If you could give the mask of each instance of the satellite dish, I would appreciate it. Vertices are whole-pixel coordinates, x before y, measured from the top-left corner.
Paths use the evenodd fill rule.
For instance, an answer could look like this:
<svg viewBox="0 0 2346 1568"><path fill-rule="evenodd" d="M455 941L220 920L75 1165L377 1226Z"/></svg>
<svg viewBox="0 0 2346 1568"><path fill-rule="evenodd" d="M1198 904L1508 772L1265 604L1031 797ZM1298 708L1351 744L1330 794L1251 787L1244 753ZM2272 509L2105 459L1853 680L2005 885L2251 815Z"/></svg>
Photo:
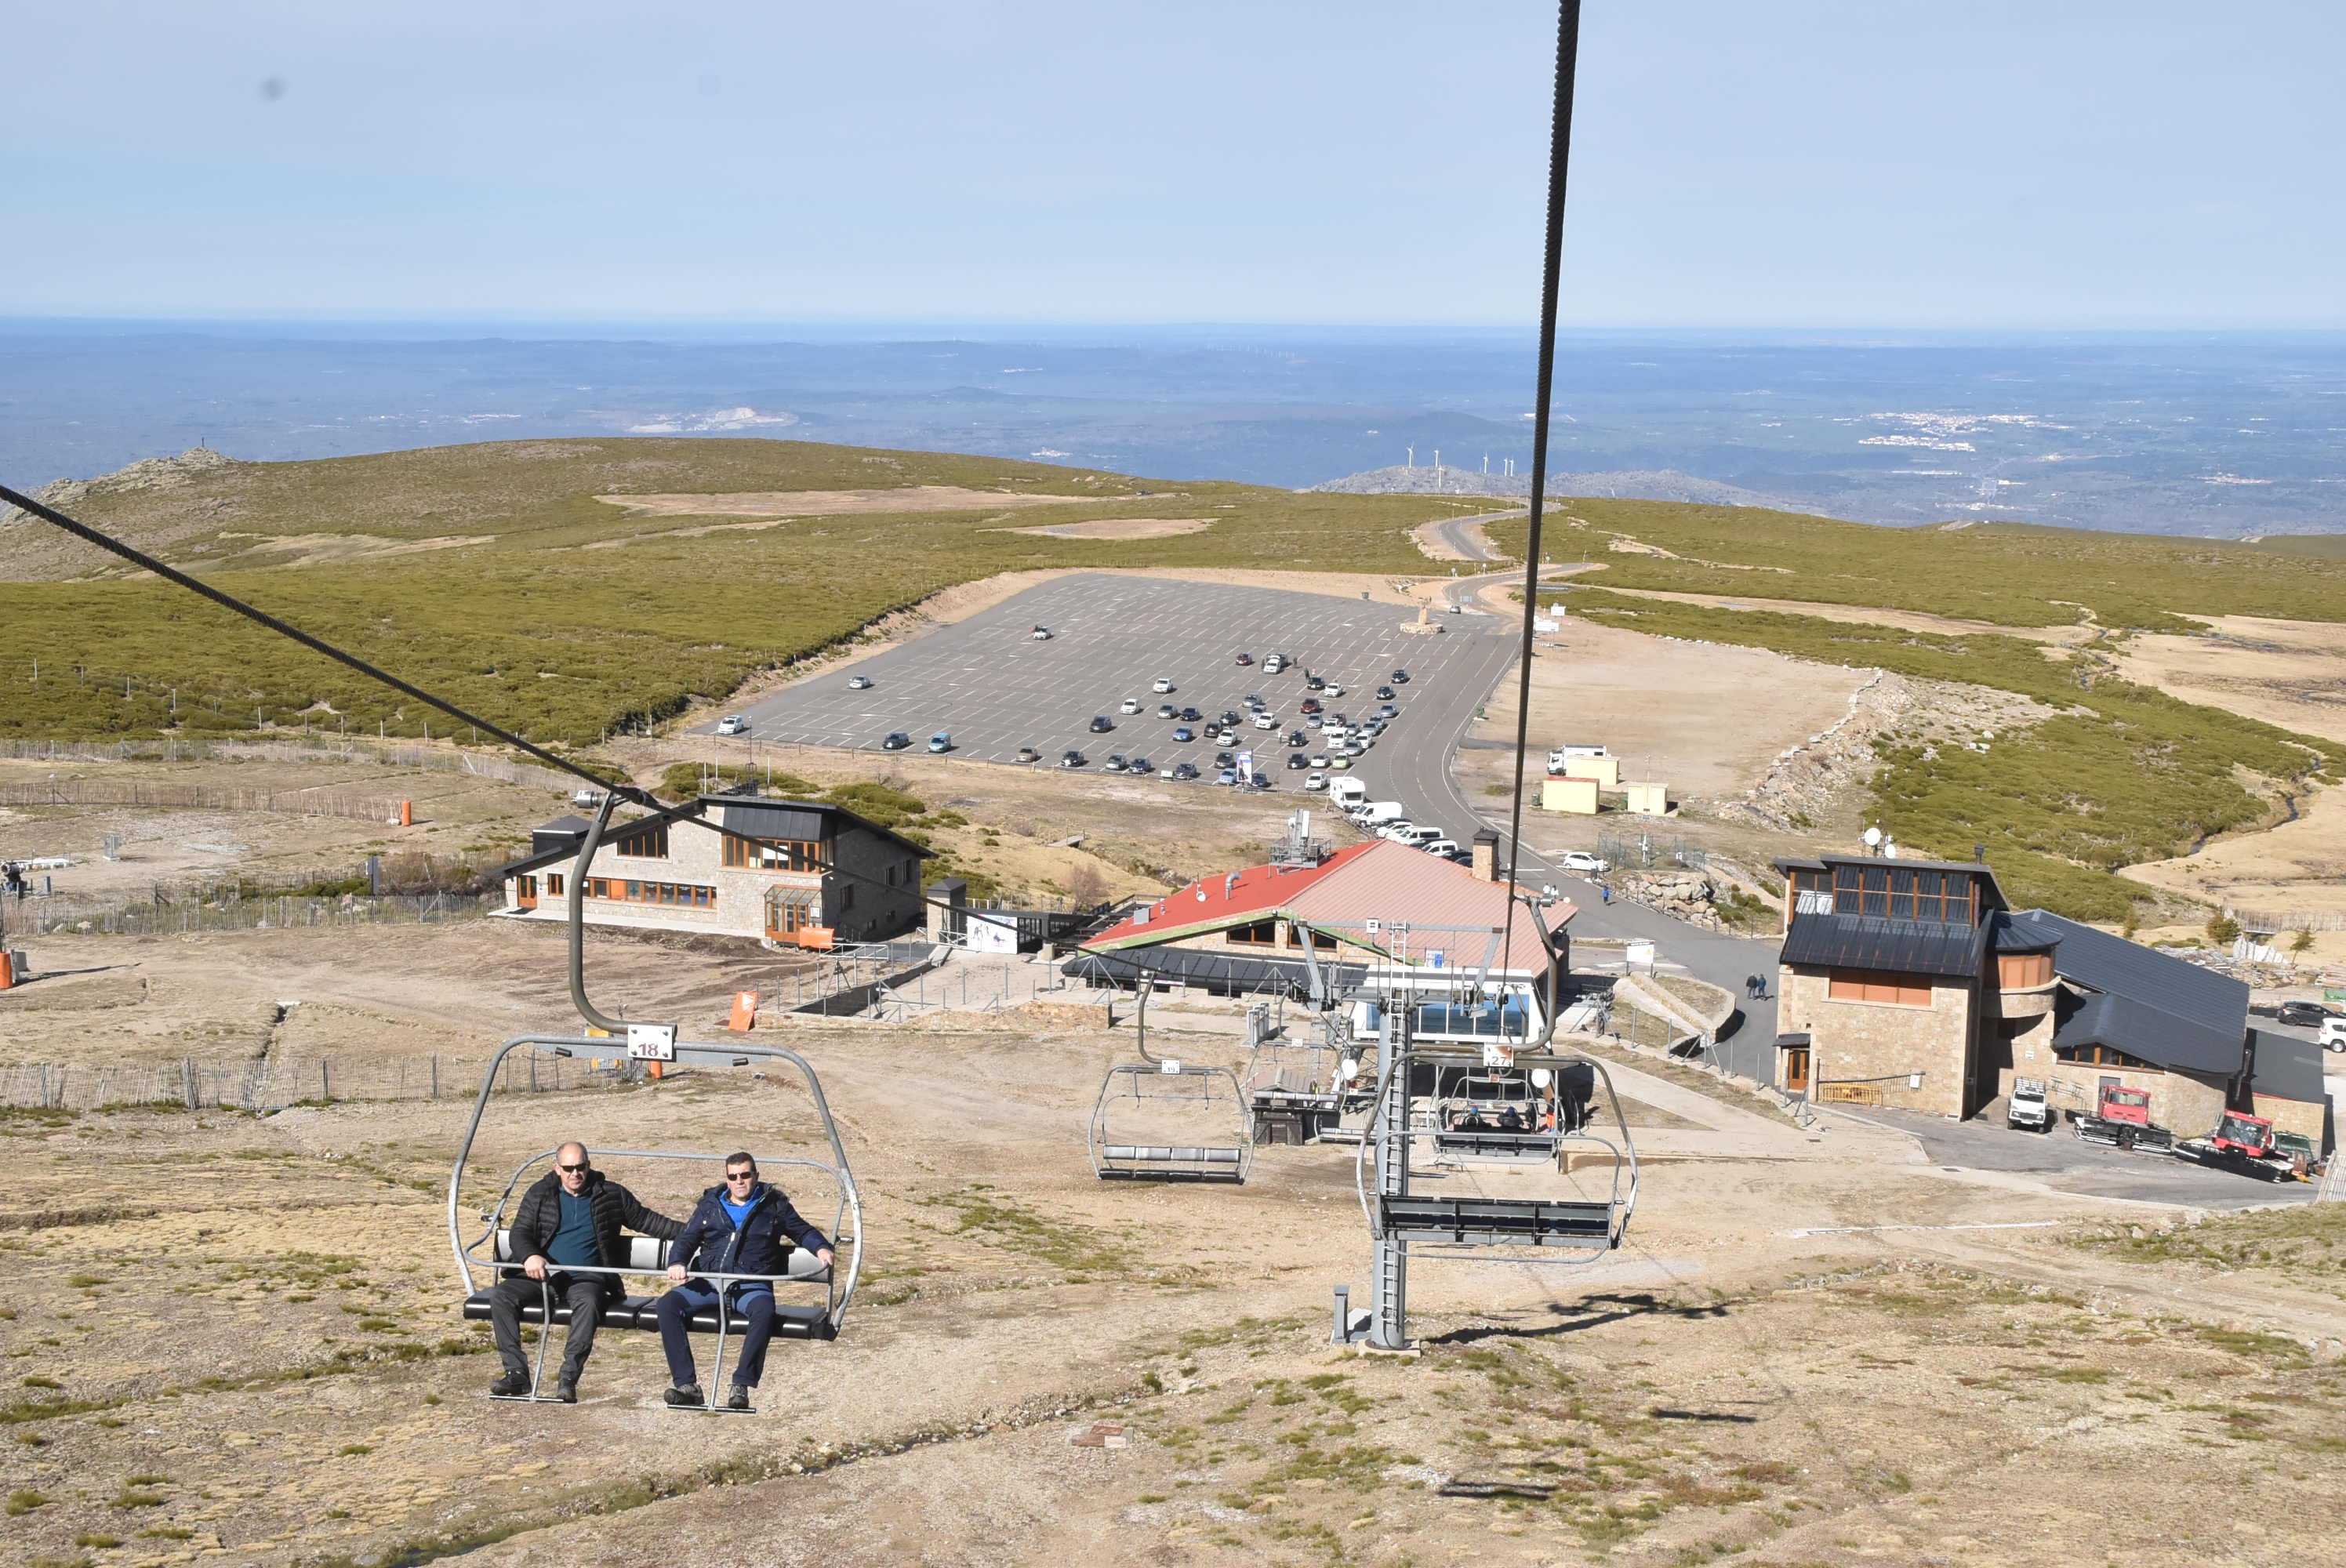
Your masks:
<svg viewBox="0 0 2346 1568"><path fill-rule="evenodd" d="M1341 1060L1338 1070L1341 1076L1348 1083L1357 1078L1361 1071L1362 1063L1355 1057L1345 1057Z"/></svg>
<svg viewBox="0 0 2346 1568"><path fill-rule="evenodd" d="M1535 1067L1531 1070L1530 1078L1532 1084L1537 1089L1545 1089L1552 1084L1554 1077L1552 1070L1546 1067Z"/></svg>
<svg viewBox="0 0 2346 1568"><path fill-rule="evenodd" d="M1868 827L1862 835L1862 840L1869 848L1879 846L1883 838L1882 831L1877 827Z"/></svg>

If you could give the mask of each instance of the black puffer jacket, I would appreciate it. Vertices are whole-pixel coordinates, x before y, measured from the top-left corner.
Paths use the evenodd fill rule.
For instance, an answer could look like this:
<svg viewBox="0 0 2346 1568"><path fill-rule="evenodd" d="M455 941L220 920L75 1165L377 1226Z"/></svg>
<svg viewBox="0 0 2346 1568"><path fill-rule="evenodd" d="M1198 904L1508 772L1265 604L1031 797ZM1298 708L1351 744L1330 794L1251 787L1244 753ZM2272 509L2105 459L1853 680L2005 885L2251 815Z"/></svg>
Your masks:
<svg viewBox="0 0 2346 1568"><path fill-rule="evenodd" d="M625 1267L628 1251L622 1228L672 1241L683 1228L678 1222L646 1208L627 1187L607 1179L599 1170L587 1173L583 1192L588 1200L602 1268ZM517 1207L510 1231L509 1257L516 1266L532 1257L545 1254L561 1226L561 1182L558 1173L549 1172L527 1189Z"/></svg>
<svg viewBox="0 0 2346 1568"><path fill-rule="evenodd" d="M810 1222L803 1218L780 1189L760 1181L751 1190L751 1207L738 1232L724 1204L725 1187L719 1186L706 1191L669 1252L672 1260L706 1273L781 1276L785 1271L792 1244L811 1252L829 1248L831 1243Z"/></svg>

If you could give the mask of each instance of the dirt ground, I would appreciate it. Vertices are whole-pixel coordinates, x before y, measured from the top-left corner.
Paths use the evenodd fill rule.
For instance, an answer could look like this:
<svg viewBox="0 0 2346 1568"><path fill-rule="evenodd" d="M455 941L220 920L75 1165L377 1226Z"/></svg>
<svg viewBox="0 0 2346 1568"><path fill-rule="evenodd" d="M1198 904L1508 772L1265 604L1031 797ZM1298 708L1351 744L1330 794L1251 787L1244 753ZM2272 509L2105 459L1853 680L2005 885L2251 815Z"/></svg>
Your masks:
<svg viewBox="0 0 2346 1568"><path fill-rule="evenodd" d="M2144 634L2128 638L2114 660L2127 678L2156 686L2184 700L2206 704L2310 735L2346 744L2346 626L2243 616L2213 617L2206 636Z"/></svg>
<svg viewBox="0 0 2346 1568"><path fill-rule="evenodd" d="M1202 531L1213 525L1214 519L1196 518L1162 518L1155 519L1104 519L1075 524L998 529L994 531L1086 539L1128 540L1177 536Z"/></svg>
<svg viewBox="0 0 2346 1568"><path fill-rule="evenodd" d="M413 801L414 825L291 812L111 806L0 806L0 859L68 855L76 864L46 873L61 898L142 897L152 888L243 875L261 883L324 871L347 877L367 854L427 853L439 859L494 866L526 850L531 828L568 809L559 795L542 788L423 768L323 759L312 762L233 760L105 763L0 760L0 784L61 779L121 780L227 790L315 791L372 799ZM103 858L103 839L120 836L120 860Z"/></svg>
<svg viewBox="0 0 2346 1568"><path fill-rule="evenodd" d="M2223 903L2253 911L2346 913L2346 790L2333 787L2319 789L2299 804L2299 818L2265 830L2218 839L2193 855L2128 867L2127 877L2195 899Z"/></svg>
<svg viewBox="0 0 2346 1568"><path fill-rule="evenodd" d="M1841 717L1869 672L1799 661L1763 650L1683 643L1573 619L1556 634L1541 636L1533 664L1530 731L1536 769L1551 747L1566 742L1604 743L1622 762L1622 779L1666 780L1675 799L1732 799L1756 785L1780 751L1818 733ZM1520 667L1511 668L1469 738L1513 743ZM1470 748L1460 755L1461 779L1497 784L1512 779L1512 756L1506 750Z"/></svg>
<svg viewBox="0 0 2346 1568"><path fill-rule="evenodd" d="M1627 1247L1584 1269L1422 1258L1411 1279L1421 1359L1353 1359L1326 1344L1331 1285L1365 1294L1368 1248L1346 1148L1264 1148L1245 1187L1200 1189L1095 1181L1081 1135L1104 1066L1129 1048L1069 1007L955 1027L822 1026L760 1033L803 1049L821 1074L864 1197L862 1282L840 1340L777 1345L753 1418L669 1413L652 1336L605 1330L576 1407L491 1404L485 1330L461 1322L442 1195L468 1106L448 1101L308 1105L276 1114L17 1113L0 1120L0 1233L13 1283L0 1330L12 1383L0 1410L11 1559L30 1563L420 1563L463 1553L485 1564L1476 1563L2072 1563L2084 1539L2102 1560L2301 1564L2333 1553L2346 1326L2337 1280L2261 1265L2131 1264L2072 1245L2081 1227L2163 1224L2171 1215L1948 1176L1897 1135L1836 1121L1817 1143L1708 1101L1693 1107L1744 1152L1654 1158ZM473 1045L561 1017L534 934L493 926L444 949L217 936L182 944L86 938L87 961L213 971L227 1003L262 1004L301 964L352 1001L403 974L409 1011ZM459 1211L487 1208L514 1164L574 1135L600 1148L816 1150L807 1096L782 1078L716 1068L650 1084L496 1099ZM597 953L613 990L689 1021L713 1017L732 978L706 959ZM604 1167L672 1213L696 1183L608 1155ZM1682 1111L1681 1091L1625 1076L1625 1093ZM1225 1037L1178 1040L1186 1058L1231 1061ZM801 1172L795 1196L828 1223L825 1183Z"/></svg>

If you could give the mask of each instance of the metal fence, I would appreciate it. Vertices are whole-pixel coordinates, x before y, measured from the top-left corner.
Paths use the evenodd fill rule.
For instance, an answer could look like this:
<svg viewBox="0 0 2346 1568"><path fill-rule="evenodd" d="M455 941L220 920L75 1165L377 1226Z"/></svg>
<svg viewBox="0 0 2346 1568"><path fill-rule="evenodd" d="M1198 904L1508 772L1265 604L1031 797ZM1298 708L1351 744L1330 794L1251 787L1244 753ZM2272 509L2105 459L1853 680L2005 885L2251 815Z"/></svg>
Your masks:
<svg viewBox="0 0 2346 1568"><path fill-rule="evenodd" d="M168 1105L191 1109L227 1107L256 1112L331 1102L468 1098L477 1092L488 1058L411 1057L220 1060L185 1059L157 1064L36 1064L0 1067L0 1106L84 1111L116 1105ZM498 1093L548 1093L579 1088L590 1081L610 1081L613 1070L538 1052L508 1053L499 1071Z"/></svg>
<svg viewBox="0 0 2346 1568"><path fill-rule="evenodd" d="M44 900L15 904L7 911L8 934L13 939L77 934L168 934L201 932L438 923L479 918L505 905L502 895L435 894L341 899L289 896L237 900L213 904L186 902L129 907L95 913L54 913L43 909Z"/></svg>
<svg viewBox="0 0 2346 1568"><path fill-rule="evenodd" d="M413 745L288 740L241 741L132 740L107 743L0 739L0 759L70 762L259 760L306 763L362 763L456 772L504 781L571 791L580 781L556 770L496 756Z"/></svg>
<svg viewBox="0 0 2346 1568"><path fill-rule="evenodd" d="M2346 911L2301 911L2290 913L2242 910L2225 905L2224 913L2246 928L2256 931L2280 932L2346 931Z"/></svg>
<svg viewBox="0 0 2346 1568"><path fill-rule="evenodd" d="M403 800L359 795L332 787L278 791L225 789L189 784L128 779L98 779L76 778L0 784L0 806L121 806L296 813L342 818L387 824L399 823Z"/></svg>
<svg viewBox="0 0 2346 1568"><path fill-rule="evenodd" d="M1699 871L1708 868L1708 857L1707 850L1678 839L1642 833L1633 836L1599 834L1597 853L1617 871L1671 867Z"/></svg>

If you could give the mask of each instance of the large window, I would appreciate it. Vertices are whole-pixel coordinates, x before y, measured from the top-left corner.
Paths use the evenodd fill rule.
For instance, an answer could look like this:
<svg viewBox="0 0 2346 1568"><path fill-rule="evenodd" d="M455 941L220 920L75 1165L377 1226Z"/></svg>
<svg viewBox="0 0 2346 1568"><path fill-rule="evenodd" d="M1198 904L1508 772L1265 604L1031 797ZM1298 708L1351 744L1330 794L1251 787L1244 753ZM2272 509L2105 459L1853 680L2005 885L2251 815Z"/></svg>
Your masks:
<svg viewBox="0 0 2346 1568"><path fill-rule="evenodd" d="M723 839L722 863L728 867L771 871L807 871L822 870L821 845L816 841L748 840L729 836Z"/></svg>
<svg viewBox="0 0 2346 1568"><path fill-rule="evenodd" d="M2049 953L1999 954L1997 961L2000 989L2008 991L2030 989L2049 984L2054 977L2052 958Z"/></svg>
<svg viewBox="0 0 2346 1568"><path fill-rule="evenodd" d="M712 887L636 880L597 878L589 880L586 891L589 897L609 901L684 907L714 908L718 891Z"/></svg>
<svg viewBox="0 0 2346 1568"><path fill-rule="evenodd" d="M1841 863L1832 868L1835 913L1881 916L1899 920L1972 923L1972 879L1964 873L1896 866L1894 862Z"/></svg>
<svg viewBox="0 0 2346 1568"><path fill-rule="evenodd" d="M1928 1008L1932 1003L1932 989L1926 979L1884 972L1838 969L1829 972L1828 994L1831 1000Z"/></svg>
<svg viewBox="0 0 2346 1568"><path fill-rule="evenodd" d="M2157 1064L2132 1056L2116 1048L2106 1045L2091 1044L2057 1049L2055 1054L2061 1060L2080 1064L2094 1064L2143 1071L2159 1072L2164 1070Z"/></svg>
<svg viewBox="0 0 2346 1568"><path fill-rule="evenodd" d="M1227 932L1228 942L1236 945L1271 947L1276 945L1278 922L1274 921L1266 921L1230 928Z"/></svg>
<svg viewBox="0 0 2346 1568"><path fill-rule="evenodd" d="M1294 922L1289 922L1288 945L1300 950L1308 933L1314 952L1334 952L1338 946L1337 938L1328 933Z"/></svg>
<svg viewBox="0 0 2346 1568"><path fill-rule="evenodd" d="M665 859L669 855L668 823L663 822L638 830L620 835L616 840L615 850L619 856L631 858Z"/></svg>

